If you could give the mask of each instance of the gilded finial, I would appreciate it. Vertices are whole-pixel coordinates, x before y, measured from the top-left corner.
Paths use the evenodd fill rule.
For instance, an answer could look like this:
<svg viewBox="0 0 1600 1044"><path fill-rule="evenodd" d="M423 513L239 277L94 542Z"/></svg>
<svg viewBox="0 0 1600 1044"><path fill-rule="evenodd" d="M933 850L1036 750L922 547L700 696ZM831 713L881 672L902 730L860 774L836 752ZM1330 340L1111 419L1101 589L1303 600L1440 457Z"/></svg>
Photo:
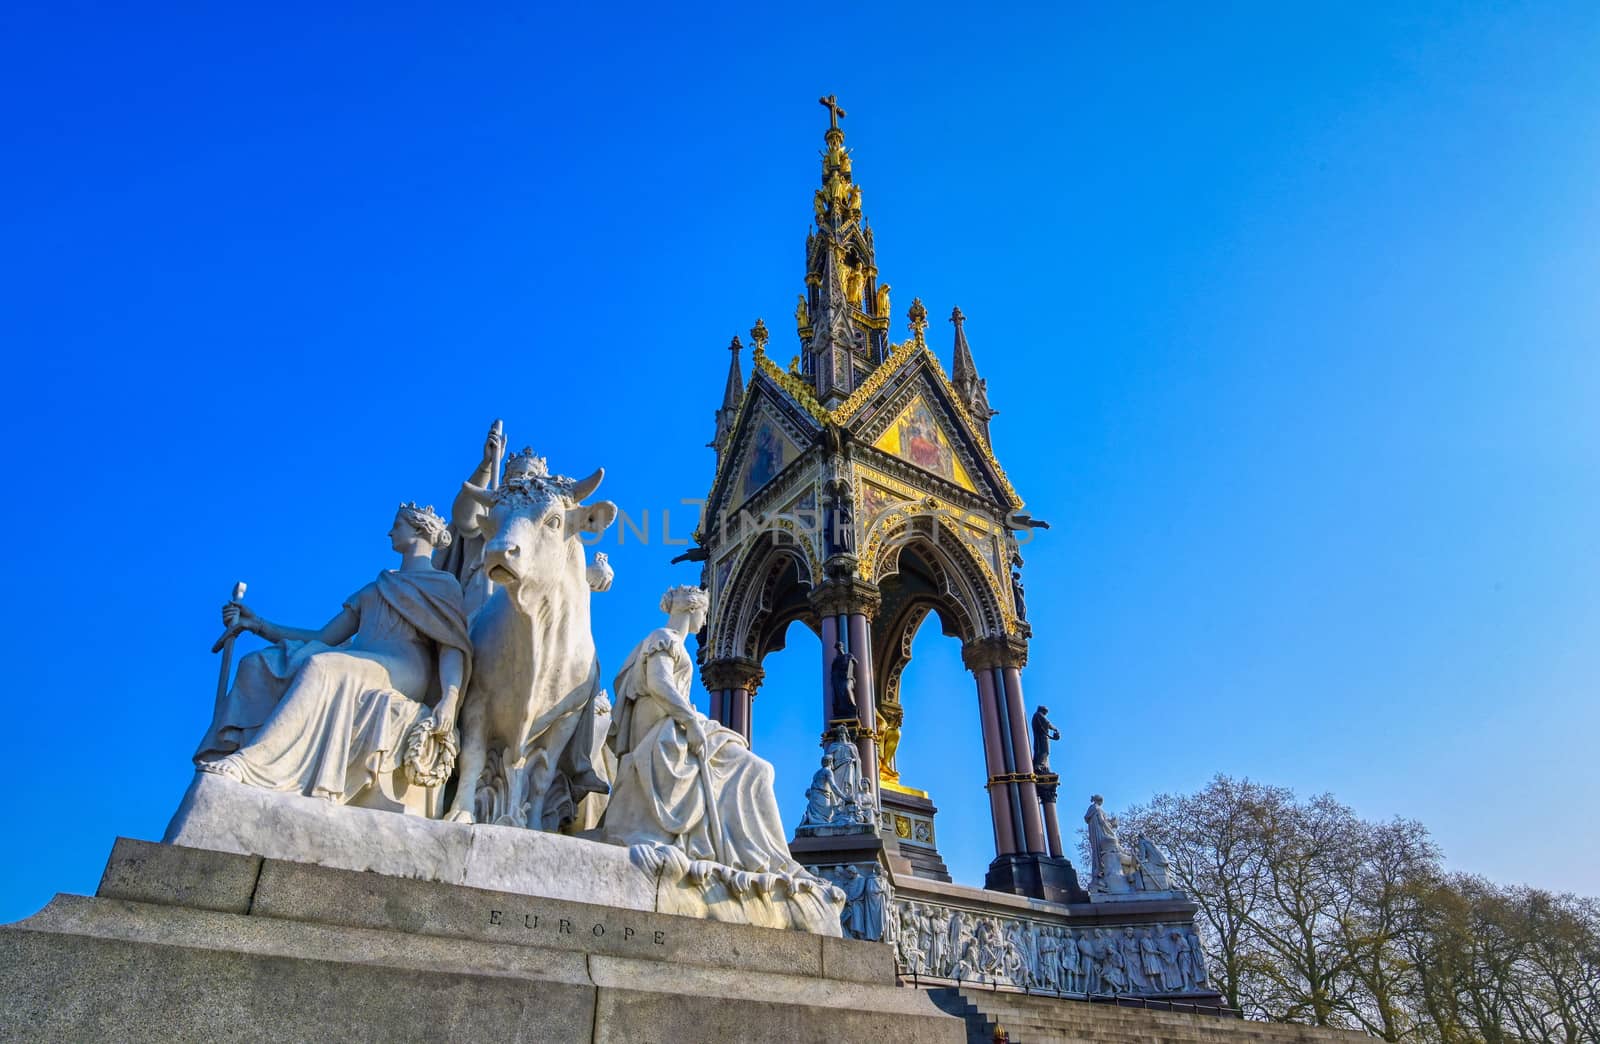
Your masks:
<svg viewBox="0 0 1600 1044"><path fill-rule="evenodd" d="M927 310L919 298L914 298L908 312L909 326L915 339L919 342L923 341L927 324Z"/></svg>
<svg viewBox="0 0 1600 1044"><path fill-rule="evenodd" d="M764 351L764 347L769 338L767 329L762 319L758 317L754 326L749 332L756 350L760 351Z"/></svg>
<svg viewBox="0 0 1600 1044"><path fill-rule="evenodd" d="M819 98L819 103L830 110L830 131L839 131L839 119L848 115L838 104L836 95L832 94Z"/></svg>

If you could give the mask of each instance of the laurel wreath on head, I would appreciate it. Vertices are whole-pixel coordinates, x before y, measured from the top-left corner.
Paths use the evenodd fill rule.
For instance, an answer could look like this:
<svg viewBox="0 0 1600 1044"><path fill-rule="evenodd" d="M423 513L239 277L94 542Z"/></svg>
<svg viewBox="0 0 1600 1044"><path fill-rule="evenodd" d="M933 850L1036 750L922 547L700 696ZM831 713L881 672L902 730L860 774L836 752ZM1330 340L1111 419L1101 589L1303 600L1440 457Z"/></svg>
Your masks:
<svg viewBox="0 0 1600 1044"><path fill-rule="evenodd" d="M455 732L437 733L435 720L430 716L412 725L406 734L402 745L404 770L408 781L414 785L426 787L442 786L453 772L459 748Z"/></svg>

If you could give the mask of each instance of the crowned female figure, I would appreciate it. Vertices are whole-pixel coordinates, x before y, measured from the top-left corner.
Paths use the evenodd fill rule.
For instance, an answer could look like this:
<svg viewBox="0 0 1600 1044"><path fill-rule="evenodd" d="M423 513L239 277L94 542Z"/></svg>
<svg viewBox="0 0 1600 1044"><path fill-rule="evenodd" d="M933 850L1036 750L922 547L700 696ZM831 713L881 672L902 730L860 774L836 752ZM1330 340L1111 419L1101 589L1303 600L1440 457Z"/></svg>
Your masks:
<svg viewBox="0 0 1600 1044"><path fill-rule="evenodd" d="M388 536L401 558L399 569L385 571L346 600L340 612L320 629L295 628L269 622L238 602L223 607L224 624L254 632L274 645L245 657L195 757L198 768L253 786L320 797L333 801L420 811L396 800L383 779L401 767L407 736L453 749L452 729L470 671L471 649L461 586L452 574L432 568L431 553L450 539L444 521L430 507L401 504Z"/></svg>
<svg viewBox="0 0 1600 1044"><path fill-rule="evenodd" d="M690 860L710 861L740 870L808 876L790 856L774 790L772 765L752 753L745 738L696 712L690 697L695 662L685 647L685 635L699 631L706 619L709 597L700 587L680 586L667 591L659 604L668 617L666 625L650 633L628 656L614 682L612 721L608 740L619 762L601 829L604 840L623 845L658 844L679 848Z"/></svg>

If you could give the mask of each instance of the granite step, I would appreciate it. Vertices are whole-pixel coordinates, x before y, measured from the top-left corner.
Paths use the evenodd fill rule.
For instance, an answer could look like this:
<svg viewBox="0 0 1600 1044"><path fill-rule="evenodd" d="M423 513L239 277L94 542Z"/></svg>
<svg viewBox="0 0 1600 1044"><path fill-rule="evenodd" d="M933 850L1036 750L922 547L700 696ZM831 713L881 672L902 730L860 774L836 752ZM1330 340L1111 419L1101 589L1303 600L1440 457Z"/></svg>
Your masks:
<svg viewBox="0 0 1600 1044"><path fill-rule="evenodd" d="M967 1020L969 1044L993 1044L997 1031L1003 1028L1011 1044L1351 1044L1365 1035L1347 1031L1305 1026L1247 1021L1220 1015L1202 1015L1126 1007L1067 999L959 988L948 988L929 992L946 995L936 1001L942 1009Z"/></svg>

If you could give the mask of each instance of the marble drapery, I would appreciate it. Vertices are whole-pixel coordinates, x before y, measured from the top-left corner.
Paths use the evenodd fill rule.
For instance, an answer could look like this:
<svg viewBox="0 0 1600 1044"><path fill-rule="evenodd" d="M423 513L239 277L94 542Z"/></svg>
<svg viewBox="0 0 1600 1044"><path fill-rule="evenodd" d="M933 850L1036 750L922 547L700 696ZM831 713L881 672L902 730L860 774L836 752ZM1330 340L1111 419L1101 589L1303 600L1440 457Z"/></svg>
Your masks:
<svg viewBox="0 0 1600 1044"><path fill-rule="evenodd" d="M461 589L454 575L433 569L385 571L344 603L360 618L356 635L337 647L314 641L286 641L243 658L233 686L196 753L197 766L257 787L322 797L342 803L351 800L380 774L398 769L405 732L427 716L439 698L438 655L440 647L458 649L463 657L463 686L470 671L471 651Z"/></svg>
<svg viewBox="0 0 1600 1044"><path fill-rule="evenodd" d="M752 753L741 735L692 711L691 693L694 665L678 633L660 627L632 651L613 682L614 706L610 742L619 762L612 794L601 829L606 841L628 845L658 843L680 848L690 859L711 861L745 871L803 875L802 867L790 857L774 791L772 766ZM706 738L699 752L690 751L688 729L666 709L677 702L689 706ZM673 694L653 691L663 683L650 666L655 657L666 657Z"/></svg>

